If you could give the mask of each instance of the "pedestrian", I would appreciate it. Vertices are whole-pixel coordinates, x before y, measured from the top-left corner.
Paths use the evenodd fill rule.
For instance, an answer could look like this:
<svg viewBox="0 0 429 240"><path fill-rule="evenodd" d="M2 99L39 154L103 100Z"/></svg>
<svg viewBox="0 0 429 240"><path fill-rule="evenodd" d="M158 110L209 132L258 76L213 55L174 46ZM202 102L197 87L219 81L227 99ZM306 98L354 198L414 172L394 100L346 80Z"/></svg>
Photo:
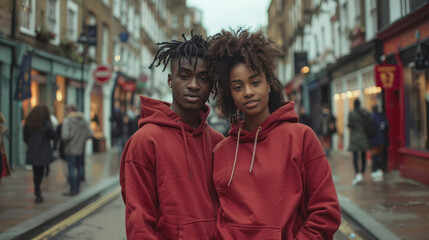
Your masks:
<svg viewBox="0 0 429 240"><path fill-rule="evenodd" d="M84 149L86 141L93 135L89 123L84 118L83 113L77 111L77 107L74 105L68 105L66 109L67 114L61 128L61 137L64 143L64 150L66 157L68 169L68 179L70 186L70 190L62 195L69 196L73 196L79 193L80 189L80 182L84 177L84 165L83 161Z"/></svg>
<svg viewBox="0 0 429 240"><path fill-rule="evenodd" d="M41 191L41 184L46 166L50 164L54 159L51 141L56 139L56 135L51 122L49 110L47 106L43 105L38 105L31 110L25 120L23 133L24 135L24 141L27 145L26 160L26 164L31 165L33 172L33 178L35 198L35 203L42 203L43 199Z"/></svg>
<svg viewBox="0 0 429 240"><path fill-rule="evenodd" d="M136 106L132 106L132 108L127 111L127 120L128 118L127 125L127 141L138 129L138 121L140 118L140 114L137 107Z"/></svg>
<svg viewBox="0 0 429 240"><path fill-rule="evenodd" d="M300 114L299 115L299 122L308 126L312 128L312 121L311 117L307 114L306 109L304 106L301 106L299 109Z"/></svg>
<svg viewBox="0 0 429 240"><path fill-rule="evenodd" d="M332 136L336 131L336 119L332 114L330 109L328 105L323 105L322 108L320 117L318 123L317 132L319 136L320 142L321 142L327 156L329 157L330 155L330 151L332 143Z"/></svg>
<svg viewBox="0 0 429 240"><path fill-rule="evenodd" d="M370 113L365 110L361 108L360 100L356 99L354 102L354 110L349 113L348 118L348 126L350 130L350 142L348 150L352 152L354 170L356 175L354 179L352 180L352 184L355 185L363 181L363 175L365 171L366 165L366 152L369 148L369 140L365 133L365 124L368 124L367 118L368 120L370 117ZM359 158L361 163L359 167L359 165Z"/></svg>
<svg viewBox="0 0 429 240"><path fill-rule="evenodd" d="M219 106L217 106L213 109L215 109L215 112L211 117L210 116L208 121L209 125L217 131L221 133L224 137L227 137L230 129L230 125L229 121L225 116L222 111L221 111Z"/></svg>
<svg viewBox="0 0 429 240"><path fill-rule="evenodd" d="M120 109L118 108L114 108L113 113L113 115L110 120L111 120L112 124L112 135L113 145L118 147L118 154L119 158L121 157L123 148L124 148L124 128L125 126L124 117Z"/></svg>
<svg viewBox="0 0 429 240"><path fill-rule="evenodd" d="M139 129L127 142L122 155L120 167L120 183L126 210L126 231L128 239L175 239L179 238L188 239L212 239L214 233L216 213L217 200L211 177L212 169L212 151L216 144L224 137L208 125L206 120L209 113L209 108L205 103L209 97L213 85L207 74L208 69L206 63L205 54L208 48L208 43L202 36L191 32L191 37L187 40L183 34L184 41L175 41L158 43L159 49L150 68L156 67L163 63L165 68L170 64L170 72L168 76L168 85L172 92L172 104L141 96L141 117L139 121Z"/></svg>
<svg viewBox="0 0 429 240"><path fill-rule="evenodd" d="M378 111L378 105L373 105L372 112L371 116L375 123L376 127L376 133L374 137L370 139L371 152L372 164L372 169L371 178L375 181L383 181L384 177L383 168L383 162L381 158L383 153L383 150L387 147L388 143L387 141L388 139L387 135L389 126L388 121L386 117L382 112Z"/></svg>
<svg viewBox="0 0 429 240"><path fill-rule="evenodd" d="M8 129L4 124L6 123L5 119L2 113L0 113L0 157L1 155L0 162L0 184L3 177L10 176L10 166L8 161L5 147L4 142L5 138L4 138Z"/></svg>
<svg viewBox="0 0 429 240"><path fill-rule="evenodd" d="M261 33L251 33L247 30L230 31L223 30L211 38L208 61L210 76L215 80L215 96L223 112L231 121L230 136L216 146L214 153L213 181L220 201L220 208L217 219L215 239L332 239L341 222L340 209L329 163L317 137L310 127L299 123L293 102L284 102L282 85L275 74L275 69L278 53L275 44Z"/></svg>

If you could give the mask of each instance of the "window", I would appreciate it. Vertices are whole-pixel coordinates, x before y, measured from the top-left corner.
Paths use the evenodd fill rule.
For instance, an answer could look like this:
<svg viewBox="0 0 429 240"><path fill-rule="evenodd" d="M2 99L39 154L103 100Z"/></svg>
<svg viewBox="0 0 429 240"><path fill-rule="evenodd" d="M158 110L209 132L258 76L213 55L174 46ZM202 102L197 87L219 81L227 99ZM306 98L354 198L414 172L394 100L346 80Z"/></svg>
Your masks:
<svg viewBox="0 0 429 240"><path fill-rule="evenodd" d="M55 34L55 39L52 41L56 44L60 43L59 42L60 24L60 5L59 7L60 3L58 0L47 0L46 17L46 26L47 30Z"/></svg>
<svg viewBox="0 0 429 240"><path fill-rule="evenodd" d="M172 18L172 22L171 26L173 29L177 29L178 25L178 22L177 15L173 15Z"/></svg>
<svg viewBox="0 0 429 240"><path fill-rule="evenodd" d="M88 13L87 22L86 20L86 25L97 25L97 20L94 14L92 13ZM96 46L89 46L88 49L88 55L91 59L95 59L96 57ZM98 38L97 41L98 42L99 37L96 38ZM98 34L97 35L98 37Z"/></svg>
<svg viewBox="0 0 429 240"><path fill-rule="evenodd" d="M184 19L184 27L186 28L190 28L191 26L191 18L189 14L185 14Z"/></svg>
<svg viewBox="0 0 429 240"><path fill-rule="evenodd" d="M34 0L21 0L21 13L20 18L21 22L20 31L26 34L30 35L35 36L35 5L36 1Z"/></svg>
<svg viewBox="0 0 429 240"><path fill-rule="evenodd" d="M413 149L420 150L429 151L429 138L428 140L429 132L429 70L417 72L410 68L404 68L405 86L405 133L406 137L405 138L406 146Z"/></svg>
<svg viewBox="0 0 429 240"><path fill-rule="evenodd" d="M114 17L118 18L119 19L121 15L121 0L113 0L113 13Z"/></svg>
<svg viewBox="0 0 429 240"><path fill-rule="evenodd" d="M103 4L107 7L110 7L110 0L102 0Z"/></svg>
<svg viewBox="0 0 429 240"><path fill-rule="evenodd" d="M355 6L355 23L359 25L360 25L361 17L361 9L360 2L362 1L358 0L354 0Z"/></svg>
<svg viewBox="0 0 429 240"><path fill-rule="evenodd" d="M76 41L78 37L78 8L76 3L72 1L69 0L67 3L67 31L66 35L68 40Z"/></svg>

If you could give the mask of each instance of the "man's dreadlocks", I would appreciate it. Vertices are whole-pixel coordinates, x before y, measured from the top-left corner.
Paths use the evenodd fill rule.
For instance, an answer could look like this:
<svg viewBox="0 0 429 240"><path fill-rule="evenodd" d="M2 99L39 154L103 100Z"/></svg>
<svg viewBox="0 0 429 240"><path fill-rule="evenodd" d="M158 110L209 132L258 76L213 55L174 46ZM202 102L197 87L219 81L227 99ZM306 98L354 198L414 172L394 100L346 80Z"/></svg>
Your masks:
<svg viewBox="0 0 429 240"><path fill-rule="evenodd" d="M243 63L249 68L260 74L265 73L267 81L271 88L269 95L269 102L268 102L270 113L276 110L284 104L284 100L282 90L282 86L275 73L276 64L276 60L279 53L274 43L260 32L251 34L248 30L239 28L236 32L223 30L211 38L209 42L210 46L207 61L209 65L209 76L214 82L214 93L218 104L223 113L233 122L237 121L240 117L231 95L229 85L229 77L230 71L236 64Z"/></svg>
<svg viewBox="0 0 429 240"><path fill-rule="evenodd" d="M178 60L179 70L181 66L181 60L184 59L188 60L191 64L191 58L196 57L194 64L194 71L198 62L198 58L206 59L206 54L208 50L209 46L207 40L203 38L203 36L198 34L194 35L192 30L190 40L186 39L185 34L182 34L184 41L173 40L172 42L165 42L157 43L158 46L161 46L156 53L155 57L152 63L149 67L151 70L158 59L158 62L155 67L158 67L161 63L164 64L163 71L165 70L171 60L172 61L176 59Z"/></svg>

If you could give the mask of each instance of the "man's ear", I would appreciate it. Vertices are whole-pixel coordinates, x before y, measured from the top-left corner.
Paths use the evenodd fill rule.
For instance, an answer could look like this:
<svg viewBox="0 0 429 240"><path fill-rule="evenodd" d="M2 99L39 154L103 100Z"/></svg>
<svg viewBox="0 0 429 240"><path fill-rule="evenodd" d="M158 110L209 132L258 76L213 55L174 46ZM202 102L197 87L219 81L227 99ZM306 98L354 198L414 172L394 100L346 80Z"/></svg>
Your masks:
<svg viewBox="0 0 429 240"><path fill-rule="evenodd" d="M168 74L168 82L167 82L170 89L172 86L172 78L171 74Z"/></svg>

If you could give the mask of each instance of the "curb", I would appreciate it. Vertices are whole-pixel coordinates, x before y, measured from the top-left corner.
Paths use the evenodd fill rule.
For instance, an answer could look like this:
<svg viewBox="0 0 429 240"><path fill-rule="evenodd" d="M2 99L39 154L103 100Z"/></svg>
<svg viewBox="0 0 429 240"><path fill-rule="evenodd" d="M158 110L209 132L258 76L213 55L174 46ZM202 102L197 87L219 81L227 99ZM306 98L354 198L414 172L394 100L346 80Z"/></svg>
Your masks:
<svg viewBox="0 0 429 240"><path fill-rule="evenodd" d="M0 234L0 240L9 240L28 239L28 237L33 235L42 230L54 222L63 217L67 214L75 211L94 199L107 190L116 186L119 184L119 180L118 176L114 176L104 180L100 183L82 192L76 196L69 200L55 207L44 212L38 216L27 220L7 230Z"/></svg>
<svg viewBox="0 0 429 240"><path fill-rule="evenodd" d="M376 220L363 210L356 205L352 203L352 201L346 197L337 192L338 199L340 203L341 210L365 229L372 235L377 239L400 240L400 238L382 225L381 223Z"/></svg>

